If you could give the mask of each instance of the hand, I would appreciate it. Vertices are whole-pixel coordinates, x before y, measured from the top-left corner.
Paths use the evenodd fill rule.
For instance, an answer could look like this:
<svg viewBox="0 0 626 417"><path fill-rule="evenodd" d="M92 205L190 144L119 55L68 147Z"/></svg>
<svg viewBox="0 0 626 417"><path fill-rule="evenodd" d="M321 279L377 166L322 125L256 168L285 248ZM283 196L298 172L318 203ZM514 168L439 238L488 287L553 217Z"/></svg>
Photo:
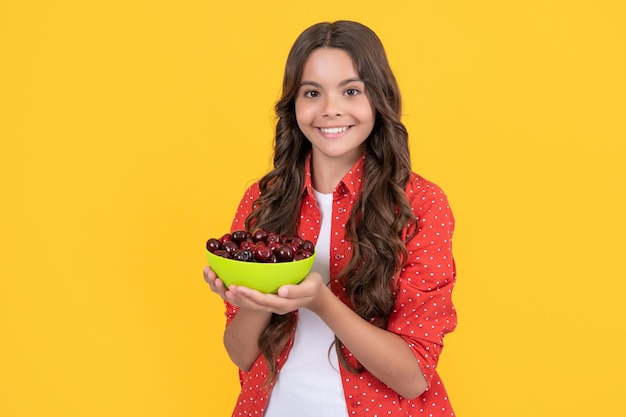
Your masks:
<svg viewBox="0 0 626 417"><path fill-rule="evenodd" d="M231 285L229 289L224 293L224 298L231 303L241 308L264 311L280 314L285 314L303 307L313 310L320 304L323 294L331 292L323 282L321 275L316 272L311 272L299 285L287 285L280 287L277 294L265 294L247 287Z"/></svg>
<svg viewBox="0 0 626 417"><path fill-rule="evenodd" d="M263 307L257 306L252 302L246 302L246 298L245 295L240 295L241 292L245 293L246 290L255 291L244 287L232 285L228 289L223 282L209 266L205 266L203 273L204 279L209 285L211 290L218 295L224 300L236 307L241 307L246 308L251 307L257 310L263 310Z"/></svg>
<svg viewBox="0 0 626 417"><path fill-rule="evenodd" d="M227 289L222 280L218 278L214 271L208 266L205 266L203 273L204 279L209 285L211 290L217 294L223 299L227 299L226 295Z"/></svg>

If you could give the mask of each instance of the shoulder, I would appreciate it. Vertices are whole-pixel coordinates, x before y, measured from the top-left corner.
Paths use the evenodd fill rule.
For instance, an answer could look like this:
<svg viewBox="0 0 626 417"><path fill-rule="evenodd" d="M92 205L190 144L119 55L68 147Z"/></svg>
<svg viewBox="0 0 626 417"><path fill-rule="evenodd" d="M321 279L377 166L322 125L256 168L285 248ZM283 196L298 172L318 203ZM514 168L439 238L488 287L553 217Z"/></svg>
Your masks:
<svg viewBox="0 0 626 417"><path fill-rule="evenodd" d="M405 188L406 195L410 203L414 210L421 211L423 208L435 206L442 206L449 209L449 204L447 196L441 187L418 174L413 171Z"/></svg>
<svg viewBox="0 0 626 417"><path fill-rule="evenodd" d="M252 210L254 202L257 200L260 194L259 183L260 182L256 181L246 189L236 210L235 216L231 226L231 230L235 230L243 228L247 217Z"/></svg>
<svg viewBox="0 0 626 417"><path fill-rule="evenodd" d="M243 195L240 202L239 209L245 208L247 207L251 207L254 202L259 198L260 194L260 190L259 181L255 181L255 182L248 186Z"/></svg>
<svg viewBox="0 0 626 417"><path fill-rule="evenodd" d="M257 199L260 194L259 181L255 181L250 185L247 188L242 199L251 198Z"/></svg>

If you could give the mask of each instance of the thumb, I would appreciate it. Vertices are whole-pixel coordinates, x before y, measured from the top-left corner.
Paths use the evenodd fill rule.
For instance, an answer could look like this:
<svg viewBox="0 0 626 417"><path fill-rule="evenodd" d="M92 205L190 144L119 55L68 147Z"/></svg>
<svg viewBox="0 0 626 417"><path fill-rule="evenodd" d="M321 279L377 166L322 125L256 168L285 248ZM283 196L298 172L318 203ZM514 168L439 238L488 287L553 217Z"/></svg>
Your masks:
<svg viewBox="0 0 626 417"><path fill-rule="evenodd" d="M277 293L280 297L287 298L289 294L289 287L291 287L291 285L284 285L286 286L282 286L279 288Z"/></svg>
<svg viewBox="0 0 626 417"><path fill-rule="evenodd" d="M317 282L322 282L322 276L317 272L312 272L307 275L303 281L296 285L290 284L282 286L278 289L277 293L280 297L287 298L297 298L310 296L315 290Z"/></svg>

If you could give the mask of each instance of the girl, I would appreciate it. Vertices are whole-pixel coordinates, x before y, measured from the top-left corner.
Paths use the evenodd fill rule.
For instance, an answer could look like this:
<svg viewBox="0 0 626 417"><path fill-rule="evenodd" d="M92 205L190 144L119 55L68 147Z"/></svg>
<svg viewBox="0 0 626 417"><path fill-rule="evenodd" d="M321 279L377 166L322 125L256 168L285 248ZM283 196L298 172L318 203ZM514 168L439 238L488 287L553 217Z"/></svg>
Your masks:
<svg viewBox="0 0 626 417"><path fill-rule="evenodd" d="M230 357L239 368L242 388L233 416L293 417L298 416L454 416L447 395L435 368L441 352L443 336L456 328L456 316L450 295L456 278L451 248L454 220L442 189L411 171L407 132L401 121L401 100L398 86L379 38L365 25L348 21L315 24L298 36L287 58L281 98L276 105L277 120L273 169L245 192L232 225L232 230L262 228L287 235L297 234L316 243L317 257L312 271L301 284L281 287L275 296L234 285L228 289L208 266L203 274L211 289L225 300L227 321L223 342Z"/></svg>

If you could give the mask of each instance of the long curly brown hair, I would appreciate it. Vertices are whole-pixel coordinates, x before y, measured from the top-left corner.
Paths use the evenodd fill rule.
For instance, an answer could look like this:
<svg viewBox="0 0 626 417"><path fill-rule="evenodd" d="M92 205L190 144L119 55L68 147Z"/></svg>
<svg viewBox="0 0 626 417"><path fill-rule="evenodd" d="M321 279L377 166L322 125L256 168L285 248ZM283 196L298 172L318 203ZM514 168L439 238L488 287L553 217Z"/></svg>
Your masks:
<svg viewBox="0 0 626 417"><path fill-rule="evenodd" d="M295 100L306 59L315 49L323 47L341 48L351 56L371 102L375 109L375 122L373 130L365 142L365 164L363 168L362 193L352 211L346 230L346 238L353 246L353 256L342 272L340 278L355 312L377 326L384 327L394 307L393 278L406 260L407 252L401 236L402 229L417 222L403 191L411 175L411 169L407 131L401 120L401 97L396 79L389 65L382 43L373 31L360 23L348 21L337 21L332 23L318 23L305 30L296 40L287 58L282 88L282 95L275 107L277 119L274 147L273 169L260 180L260 195L246 221L246 229L251 230L259 227L288 235L297 235L304 180L305 164L312 146L297 125L295 110ZM295 330L295 313L282 315L275 314L257 342L269 368L268 382L277 376L277 359ZM335 345L341 364L352 372L360 372L363 368L351 366L343 354L341 341L337 339Z"/></svg>

